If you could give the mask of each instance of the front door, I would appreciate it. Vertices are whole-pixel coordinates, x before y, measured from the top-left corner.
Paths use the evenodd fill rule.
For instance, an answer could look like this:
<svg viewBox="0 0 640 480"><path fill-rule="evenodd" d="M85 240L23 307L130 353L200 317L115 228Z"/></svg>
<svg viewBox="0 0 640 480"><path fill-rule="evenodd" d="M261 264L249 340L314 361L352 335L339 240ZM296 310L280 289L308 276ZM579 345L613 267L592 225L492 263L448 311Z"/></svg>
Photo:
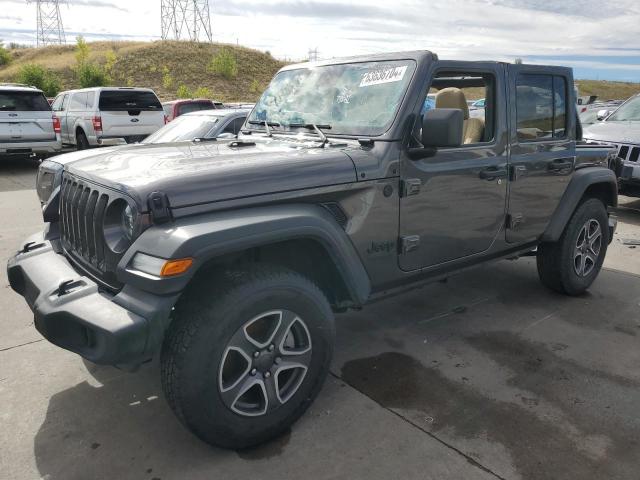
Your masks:
<svg viewBox="0 0 640 480"><path fill-rule="evenodd" d="M425 93L425 110L435 96L435 108L461 108L468 125L479 126L478 121L468 119L475 118L482 122L482 132L475 136L468 133L466 143L457 148L439 149L434 156L416 160L405 157L401 159L401 174L403 186L400 202L400 219L401 253L399 259L400 267L405 271L432 267L465 257L481 254L490 248L503 229L505 220L508 177L508 143L505 78L505 65L490 63L437 62L430 87ZM486 97L485 108L480 111L470 110L463 100L476 100L479 95ZM465 94L461 98L459 89Z"/></svg>
<svg viewBox="0 0 640 480"><path fill-rule="evenodd" d="M573 84L570 70L562 68L539 67L524 65L509 65L509 90L511 109L510 119L511 139L511 179L509 192L508 225L505 239L511 243L523 243L534 241L543 233L567 186L574 168L575 158L575 120L567 114L568 104L573 96L569 94L569 87Z"/></svg>

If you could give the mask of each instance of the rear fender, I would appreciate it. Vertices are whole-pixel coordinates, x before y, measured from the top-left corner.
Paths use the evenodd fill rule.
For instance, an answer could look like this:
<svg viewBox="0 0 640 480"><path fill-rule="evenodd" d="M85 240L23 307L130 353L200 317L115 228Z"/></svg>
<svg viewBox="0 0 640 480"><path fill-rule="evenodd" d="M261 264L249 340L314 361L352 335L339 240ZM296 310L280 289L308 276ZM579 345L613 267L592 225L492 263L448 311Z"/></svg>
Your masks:
<svg viewBox="0 0 640 480"><path fill-rule="evenodd" d="M559 239L571 217L583 198L591 192L595 196L600 197L608 207L616 207L618 202L617 193L618 188L615 174L611 169L596 167L588 167L575 172L562 197L546 229L541 238L543 242L554 242Z"/></svg>

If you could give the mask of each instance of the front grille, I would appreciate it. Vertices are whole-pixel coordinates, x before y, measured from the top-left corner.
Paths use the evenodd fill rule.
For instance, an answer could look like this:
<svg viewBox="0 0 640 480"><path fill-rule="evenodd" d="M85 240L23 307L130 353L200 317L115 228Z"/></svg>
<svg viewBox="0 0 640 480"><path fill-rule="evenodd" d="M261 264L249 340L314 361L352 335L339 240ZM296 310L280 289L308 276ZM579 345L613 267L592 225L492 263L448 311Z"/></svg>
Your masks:
<svg viewBox="0 0 640 480"><path fill-rule="evenodd" d="M618 149L618 157L624 160L634 162L638 162L640 155L640 146L624 145L617 145Z"/></svg>
<svg viewBox="0 0 640 480"><path fill-rule="evenodd" d="M101 190L87 182L65 174L61 185L60 208L60 226L62 246L68 255L75 264L95 279L106 286L116 290L120 288L115 275L115 268L121 256L114 253L105 245L103 230L103 223L107 207L112 199L107 191Z"/></svg>

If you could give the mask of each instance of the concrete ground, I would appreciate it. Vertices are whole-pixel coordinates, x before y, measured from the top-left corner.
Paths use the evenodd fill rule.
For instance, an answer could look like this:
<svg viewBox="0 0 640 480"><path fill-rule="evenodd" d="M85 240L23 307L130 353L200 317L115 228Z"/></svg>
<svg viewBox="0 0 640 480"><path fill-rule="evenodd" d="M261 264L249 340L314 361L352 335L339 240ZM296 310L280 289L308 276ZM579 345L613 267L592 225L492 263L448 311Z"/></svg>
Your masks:
<svg viewBox="0 0 640 480"><path fill-rule="evenodd" d="M371 305L361 312L339 315L337 347L331 375L310 411L284 436L260 448L244 452L222 451L199 442L176 421L161 395L157 365L148 365L136 374L86 364L75 355L49 345L33 328L31 314L23 300L9 289L3 267L0 282L0 479L6 479L267 479L273 478L352 479L638 479L640 466L640 246L629 245L640 238L640 200L621 198L620 227L608 254L605 268L588 294L575 299L554 294L540 286L532 259L494 263L404 295ZM0 164L0 261L4 263L24 237L40 228L41 220L33 186L35 167Z"/></svg>

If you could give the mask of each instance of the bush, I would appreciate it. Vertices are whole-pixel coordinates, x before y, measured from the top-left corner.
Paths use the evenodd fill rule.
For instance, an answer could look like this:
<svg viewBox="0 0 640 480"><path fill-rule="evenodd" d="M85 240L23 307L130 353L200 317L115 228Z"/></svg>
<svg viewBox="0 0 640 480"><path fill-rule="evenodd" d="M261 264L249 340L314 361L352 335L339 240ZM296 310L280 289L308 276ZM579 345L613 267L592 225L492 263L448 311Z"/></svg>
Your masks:
<svg viewBox="0 0 640 480"><path fill-rule="evenodd" d="M213 96L213 94L209 88L205 87L199 87L194 93L194 97L197 98L204 98L211 99Z"/></svg>
<svg viewBox="0 0 640 480"><path fill-rule="evenodd" d="M186 85L182 84L178 87L176 94L179 99L193 98L193 95L191 91Z"/></svg>
<svg viewBox="0 0 640 480"><path fill-rule="evenodd" d="M34 64L25 64L20 69L16 77L16 82L34 86L42 90L46 96L51 97L56 96L61 89L60 81L54 73L40 65Z"/></svg>
<svg viewBox="0 0 640 480"><path fill-rule="evenodd" d="M234 53L228 48L222 48L212 59L208 66L208 70L213 73L220 75L227 79L233 78L237 76L237 64Z"/></svg>
<svg viewBox="0 0 640 480"><path fill-rule="evenodd" d="M77 78L81 88L96 87L108 85L108 77L103 68L98 65L89 63L84 63L86 64L79 65L76 69Z"/></svg>
<svg viewBox="0 0 640 480"><path fill-rule="evenodd" d="M168 67L164 66L163 69L163 75L162 79L163 87L168 90L172 88L173 84L173 78L170 73Z"/></svg>
<svg viewBox="0 0 640 480"><path fill-rule="evenodd" d="M256 94L262 93L263 89L257 79L253 79L251 84L250 87L250 92Z"/></svg>
<svg viewBox="0 0 640 480"><path fill-rule="evenodd" d="M117 61L117 56L115 52L111 49L106 52L105 56L105 60L104 71L109 82L112 82L115 77L115 65Z"/></svg>
<svg viewBox="0 0 640 480"><path fill-rule="evenodd" d="M12 60L12 56L11 54L4 46L0 45L0 66L4 66L9 64Z"/></svg>

